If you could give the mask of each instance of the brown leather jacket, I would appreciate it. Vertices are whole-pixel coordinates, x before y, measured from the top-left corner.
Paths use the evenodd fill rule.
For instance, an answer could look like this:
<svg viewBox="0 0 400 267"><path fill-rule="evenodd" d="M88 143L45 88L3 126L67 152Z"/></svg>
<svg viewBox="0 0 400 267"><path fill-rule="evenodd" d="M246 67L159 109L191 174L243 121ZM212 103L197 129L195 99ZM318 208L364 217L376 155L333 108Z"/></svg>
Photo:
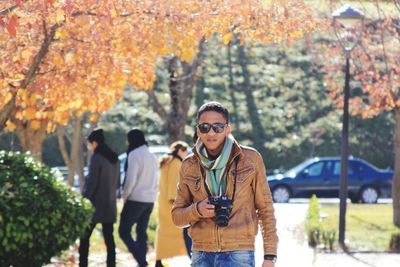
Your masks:
<svg viewBox="0 0 400 267"><path fill-rule="evenodd" d="M230 166L227 184L226 194L231 200L234 186L235 157L238 156L236 191L228 227L218 227L215 222L215 218L202 218L197 208L198 202L208 198L197 152L185 159L182 164L176 199L172 209L172 217L175 224L181 228L190 225L189 234L192 239L194 251L220 252L243 250L254 250L255 239L258 229L258 221L261 226L264 245L264 254L277 255L277 247L278 239L276 231L276 223L270 190L266 178L265 167L261 156L255 149L239 146L235 141L229 161Z"/></svg>

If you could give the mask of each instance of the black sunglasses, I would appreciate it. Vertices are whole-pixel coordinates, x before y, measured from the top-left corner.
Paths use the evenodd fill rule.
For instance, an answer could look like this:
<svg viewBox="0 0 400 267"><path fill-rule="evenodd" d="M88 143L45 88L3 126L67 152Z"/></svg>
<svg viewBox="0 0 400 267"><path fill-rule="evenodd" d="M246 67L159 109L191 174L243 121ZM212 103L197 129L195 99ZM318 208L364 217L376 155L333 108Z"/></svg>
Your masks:
<svg viewBox="0 0 400 267"><path fill-rule="evenodd" d="M222 123L216 123L212 124L206 123L201 123L203 124L198 124L197 127L201 133L208 133L211 129L212 128L215 133L222 133L224 131L225 127L228 124Z"/></svg>

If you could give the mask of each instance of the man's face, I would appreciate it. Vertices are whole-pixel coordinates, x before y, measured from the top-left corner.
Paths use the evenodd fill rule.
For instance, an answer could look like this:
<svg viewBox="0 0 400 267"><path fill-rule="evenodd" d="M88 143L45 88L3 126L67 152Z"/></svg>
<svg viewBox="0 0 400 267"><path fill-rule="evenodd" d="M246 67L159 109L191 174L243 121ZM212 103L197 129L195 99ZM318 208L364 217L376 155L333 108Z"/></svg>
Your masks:
<svg viewBox="0 0 400 267"><path fill-rule="evenodd" d="M196 128L197 134L205 146L209 154L214 155L212 156L218 155L223 148L225 139L231 132L230 126L222 114L217 112L211 111L207 111L202 114L199 119L198 125L205 123L210 124L208 125L220 124L224 125L222 132L218 133L213 130L212 126L208 133L202 133L198 127Z"/></svg>

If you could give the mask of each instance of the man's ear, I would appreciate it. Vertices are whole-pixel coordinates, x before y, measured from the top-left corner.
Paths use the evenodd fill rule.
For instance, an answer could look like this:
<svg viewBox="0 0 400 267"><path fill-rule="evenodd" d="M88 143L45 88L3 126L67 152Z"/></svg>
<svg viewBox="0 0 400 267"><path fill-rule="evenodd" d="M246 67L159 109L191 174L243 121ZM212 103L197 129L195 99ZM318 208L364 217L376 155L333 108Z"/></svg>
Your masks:
<svg viewBox="0 0 400 267"><path fill-rule="evenodd" d="M231 124L229 124L225 127L227 127L226 130L226 136L230 135L231 133Z"/></svg>

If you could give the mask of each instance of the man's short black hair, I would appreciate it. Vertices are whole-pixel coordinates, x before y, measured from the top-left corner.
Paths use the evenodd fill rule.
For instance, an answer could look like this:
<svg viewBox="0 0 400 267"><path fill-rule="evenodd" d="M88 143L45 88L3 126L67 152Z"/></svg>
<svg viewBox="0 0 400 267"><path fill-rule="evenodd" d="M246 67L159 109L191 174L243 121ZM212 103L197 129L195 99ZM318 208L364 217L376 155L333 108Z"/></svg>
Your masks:
<svg viewBox="0 0 400 267"><path fill-rule="evenodd" d="M229 113L226 107L224 107L221 103L214 101L210 102L208 102L202 105L199 109L197 113L197 120L198 122L200 117L204 112L211 111L213 111L222 114L224 118L225 118L227 123L229 123Z"/></svg>

